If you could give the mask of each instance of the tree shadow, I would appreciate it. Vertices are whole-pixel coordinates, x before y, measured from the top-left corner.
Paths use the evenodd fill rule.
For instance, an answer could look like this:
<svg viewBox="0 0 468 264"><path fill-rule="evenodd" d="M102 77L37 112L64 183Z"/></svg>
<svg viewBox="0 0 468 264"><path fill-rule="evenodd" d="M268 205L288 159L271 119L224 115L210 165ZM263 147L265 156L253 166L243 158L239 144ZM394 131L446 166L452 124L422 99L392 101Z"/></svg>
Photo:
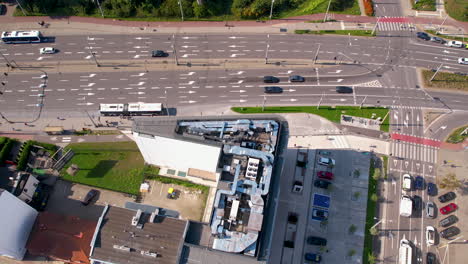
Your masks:
<svg viewBox="0 0 468 264"><path fill-rule="evenodd" d="M87 173L86 177L89 178L101 178L116 165L118 161L116 160L102 160L92 169Z"/></svg>

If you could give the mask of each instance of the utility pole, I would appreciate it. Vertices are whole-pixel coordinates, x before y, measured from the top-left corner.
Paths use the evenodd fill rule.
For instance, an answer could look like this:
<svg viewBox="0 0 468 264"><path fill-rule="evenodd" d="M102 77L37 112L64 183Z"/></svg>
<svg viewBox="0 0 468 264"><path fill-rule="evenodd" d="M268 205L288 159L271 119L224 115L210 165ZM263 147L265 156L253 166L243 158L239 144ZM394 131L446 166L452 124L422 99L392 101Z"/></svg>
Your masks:
<svg viewBox="0 0 468 264"><path fill-rule="evenodd" d="M180 8L181 16L181 20L184 21L184 17L182 5L182 1L181 3L182 0L178 0L178 3Z"/></svg>
<svg viewBox="0 0 468 264"><path fill-rule="evenodd" d="M443 21L436 32L436 35L440 33L439 32L442 28L443 24L444 24L448 17L448 15L446 15L445 19Z"/></svg>
<svg viewBox="0 0 468 264"><path fill-rule="evenodd" d="M438 68L432 77L431 76L430 82L432 82L435 77L441 68L442 68L443 64L443 62Z"/></svg>
<svg viewBox="0 0 468 264"><path fill-rule="evenodd" d="M367 98L367 95L366 95L360 105L360 110L362 108L364 103ZM353 86L353 90L354 92L354 88Z"/></svg>
<svg viewBox="0 0 468 264"><path fill-rule="evenodd" d="M26 14L22 6L19 1L20 0L16 0L17 4L20 8L24 16L26 16Z"/></svg>
<svg viewBox="0 0 468 264"><path fill-rule="evenodd" d="M313 64L316 64L316 62L318 58L318 52L319 54L320 46L322 44L318 44L318 48L316 52Z"/></svg>
<svg viewBox="0 0 468 264"><path fill-rule="evenodd" d="M322 93L322 95L317 105L317 110L318 110L323 99L324 93Z"/></svg>
<svg viewBox="0 0 468 264"><path fill-rule="evenodd" d="M263 100L262 109L262 113L264 111L266 100L267 100L265 95L262 97L264 97Z"/></svg>
<svg viewBox="0 0 468 264"><path fill-rule="evenodd" d="M377 21L371 33L371 36L373 36L376 29L378 25L380 17L379 18L378 16Z"/></svg>
<svg viewBox="0 0 468 264"><path fill-rule="evenodd" d="M96 3L100 11L103 18L104 18L104 14L100 4L99 0L95 0Z"/></svg>
<svg viewBox="0 0 468 264"><path fill-rule="evenodd" d="M272 19L272 15L273 7L275 0L272 0L271 5L270 13L269 17L270 21Z"/></svg>
<svg viewBox="0 0 468 264"><path fill-rule="evenodd" d="M331 2L331 0L329 0L329 1L326 12L323 22L327 22L326 21L328 18L328 14Z"/></svg>
<svg viewBox="0 0 468 264"><path fill-rule="evenodd" d="M164 90L165 96L165 107L167 116L171 115L169 113L168 101L167 94L167 89Z"/></svg>

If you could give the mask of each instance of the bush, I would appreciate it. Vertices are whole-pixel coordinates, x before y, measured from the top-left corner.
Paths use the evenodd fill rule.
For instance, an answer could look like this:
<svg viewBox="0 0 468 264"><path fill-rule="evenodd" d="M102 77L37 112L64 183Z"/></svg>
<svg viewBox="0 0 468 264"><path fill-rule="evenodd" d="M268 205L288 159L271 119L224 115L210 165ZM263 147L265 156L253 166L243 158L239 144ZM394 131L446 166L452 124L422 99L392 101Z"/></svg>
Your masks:
<svg viewBox="0 0 468 264"><path fill-rule="evenodd" d="M374 10L372 0L365 0L363 1L364 3L364 7L366 15L371 16L375 15L374 14Z"/></svg>
<svg viewBox="0 0 468 264"><path fill-rule="evenodd" d="M29 153L33 144L31 143L34 142L30 140L26 142L24 147L22 151L19 155L18 161L17 164L17 170L24 170L26 167L28 161Z"/></svg>
<svg viewBox="0 0 468 264"><path fill-rule="evenodd" d="M10 152L14 142L15 141L8 138L5 138L3 141L3 147L0 152L0 163L1 163L6 160Z"/></svg>
<svg viewBox="0 0 468 264"><path fill-rule="evenodd" d="M191 182L190 181L175 179L173 178L156 175L154 176L146 176L147 179L155 180L165 184L173 184L182 186L190 188L197 189L201 191L205 194L209 192L209 187Z"/></svg>

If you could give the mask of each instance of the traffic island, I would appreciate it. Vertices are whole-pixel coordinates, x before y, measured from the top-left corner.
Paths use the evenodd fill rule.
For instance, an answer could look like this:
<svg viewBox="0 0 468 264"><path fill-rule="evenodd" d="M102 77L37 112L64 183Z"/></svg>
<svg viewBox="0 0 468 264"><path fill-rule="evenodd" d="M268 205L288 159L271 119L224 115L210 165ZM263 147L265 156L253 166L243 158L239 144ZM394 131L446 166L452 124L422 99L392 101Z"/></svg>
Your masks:
<svg viewBox="0 0 468 264"><path fill-rule="evenodd" d="M421 70L421 75L423 82L424 87L429 88L457 91L468 91L468 75L464 73L439 72L429 70Z"/></svg>

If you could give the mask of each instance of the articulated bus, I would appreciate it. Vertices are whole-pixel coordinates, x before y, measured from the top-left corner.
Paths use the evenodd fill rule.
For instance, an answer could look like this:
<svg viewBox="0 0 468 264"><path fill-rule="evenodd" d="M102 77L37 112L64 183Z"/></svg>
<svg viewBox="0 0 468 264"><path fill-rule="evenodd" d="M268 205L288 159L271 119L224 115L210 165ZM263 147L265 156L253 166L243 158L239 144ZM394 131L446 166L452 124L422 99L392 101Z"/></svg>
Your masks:
<svg viewBox="0 0 468 264"><path fill-rule="evenodd" d="M100 104L100 114L104 116L128 116L149 115L160 115L162 111L162 103L145 103L139 102L137 103L130 103L104 104Z"/></svg>
<svg viewBox="0 0 468 264"><path fill-rule="evenodd" d="M399 254L399 264L412 264L412 260L413 256L412 251L412 247L410 243L407 239L403 239L400 241Z"/></svg>
<svg viewBox="0 0 468 264"><path fill-rule="evenodd" d="M40 43L42 40L42 36L40 32L41 31L13 31L9 32L2 32L1 36L1 40L5 43L9 44L28 43Z"/></svg>

